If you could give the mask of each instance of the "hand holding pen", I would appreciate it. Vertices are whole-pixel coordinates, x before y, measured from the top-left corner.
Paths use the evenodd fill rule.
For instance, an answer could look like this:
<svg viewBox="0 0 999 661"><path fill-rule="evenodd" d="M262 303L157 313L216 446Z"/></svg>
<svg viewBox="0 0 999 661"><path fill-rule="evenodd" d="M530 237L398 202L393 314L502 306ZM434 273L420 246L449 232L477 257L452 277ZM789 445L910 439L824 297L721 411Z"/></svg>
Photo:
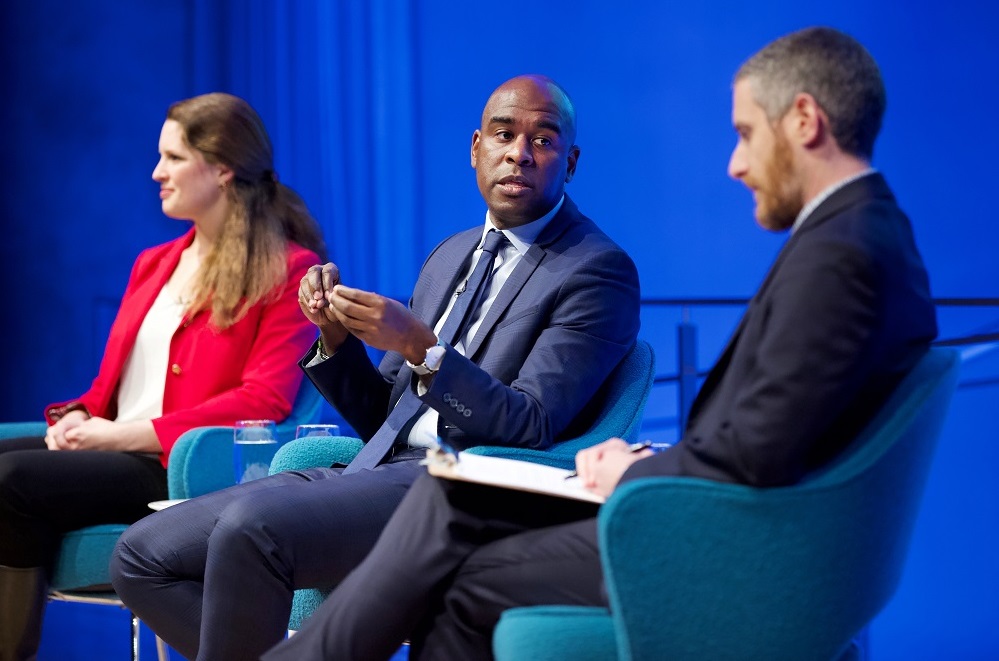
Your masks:
<svg viewBox="0 0 999 661"><path fill-rule="evenodd" d="M609 496L628 467L637 461L653 455L652 443L648 441L630 445L620 438L613 438L607 441L581 451L576 456L576 473L583 487L592 492L605 497Z"/></svg>
<svg viewBox="0 0 999 661"><path fill-rule="evenodd" d="M652 441L647 440L627 445L626 451L630 454L634 454L648 448L652 448ZM579 476L578 470L574 470L566 475L565 479L575 478Z"/></svg>

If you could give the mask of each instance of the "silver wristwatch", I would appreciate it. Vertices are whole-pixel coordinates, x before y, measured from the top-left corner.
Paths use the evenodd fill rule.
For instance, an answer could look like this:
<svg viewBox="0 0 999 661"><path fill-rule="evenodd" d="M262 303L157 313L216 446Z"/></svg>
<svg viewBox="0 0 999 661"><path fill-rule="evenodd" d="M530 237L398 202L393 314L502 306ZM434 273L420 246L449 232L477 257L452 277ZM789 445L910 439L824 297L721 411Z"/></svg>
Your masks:
<svg viewBox="0 0 999 661"><path fill-rule="evenodd" d="M437 343L426 350L425 358L423 364L415 365L407 361L407 365L412 369L413 373L421 376L436 373L439 369L441 364L446 353L446 347L439 339Z"/></svg>

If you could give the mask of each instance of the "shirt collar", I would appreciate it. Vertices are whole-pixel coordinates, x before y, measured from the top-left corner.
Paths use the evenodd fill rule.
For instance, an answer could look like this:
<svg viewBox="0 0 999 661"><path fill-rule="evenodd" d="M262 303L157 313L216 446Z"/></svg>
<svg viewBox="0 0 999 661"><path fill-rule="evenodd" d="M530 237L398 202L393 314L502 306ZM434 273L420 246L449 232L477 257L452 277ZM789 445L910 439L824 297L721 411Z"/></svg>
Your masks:
<svg viewBox="0 0 999 661"><path fill-rule="evenodd" d="M514 228L500 230L521 255L526 254L537 238L562 207L565 198L564 193L559 201L548 213L536 220ZM493 223L489 212L487 210L485 223L479 245L480 247L488 230L497 229Z"/></svg>
<svg viewBox="0 0 999 661"><path fill-rule="evenodd" d="M875 168L870 167L860 172L840 180L826 187L807 204L802 209L797 216L792 226L791 231L792 234L800 228L811 214L827 199L836 192L851 183L869 175L876 173Z"/></svg>

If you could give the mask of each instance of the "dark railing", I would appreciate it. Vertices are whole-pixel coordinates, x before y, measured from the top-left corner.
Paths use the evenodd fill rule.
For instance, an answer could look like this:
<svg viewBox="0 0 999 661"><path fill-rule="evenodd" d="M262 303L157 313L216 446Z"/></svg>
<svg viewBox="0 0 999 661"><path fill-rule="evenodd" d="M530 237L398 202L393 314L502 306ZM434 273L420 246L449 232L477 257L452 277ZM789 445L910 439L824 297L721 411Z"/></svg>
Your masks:
<svg viewBox="0 0 999 661"><path fill-rule="evenodd" d="M677 430L685 429L688 412L698 389L698 383L708 372L698 370L696 357L697 337L697 326L690 321L691 308L706 307L744 307L751 299L734 297L687 297L681 298L646 298L641 301L643 307L671 307L680 308L681 321L677 325L677 373L655 376L654 385L677 383ZM938 346L962 346L981 345L985 350L976 354L976 357L999 347L999 332L975 332L962 336L937 340L934 344ZM999 298L948 298L934 298L934 304L938 307L959 307L964 308L987 307L999 308ZM959 387L979 387L999 384L999 377L963 380ZM994 347L986 346L996 342Z"/></svg>

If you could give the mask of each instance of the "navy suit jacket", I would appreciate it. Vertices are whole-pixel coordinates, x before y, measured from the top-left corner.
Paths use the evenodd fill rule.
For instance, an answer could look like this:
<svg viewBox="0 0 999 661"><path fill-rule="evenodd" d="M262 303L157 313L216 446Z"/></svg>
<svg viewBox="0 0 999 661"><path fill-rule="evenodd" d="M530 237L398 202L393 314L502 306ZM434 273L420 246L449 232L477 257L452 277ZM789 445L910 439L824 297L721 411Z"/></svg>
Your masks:
<svg viewBox="0 0 999 661"><path fill-rule="evenodd" d="M914 242L911 227L881 175L871 174L846 185L823 202L785 244L721 356L709 374L693 404L686 431L680 443L662 453L632 464L621 480L658 475L685 475L760 486L791 485L838 454L869 420L936 335L935 312L924 267Z"/></svg>
<svg viewBox="0 0 999 661"><path fill-rule="evenodd" d="M630 257L577 209L569 196L512 273L463 354L450 347L423 401L439 412L449 442L459 448L481 445L504 445L543 449L556 441L580 433L591 421L585 406L634 342L638 332L640 295L637 271ZM371 364L361 342L352 336L328 360L304 370L313 383L366 441L374 434L406 387L416 392L416 379L399 353L387 352L377 369ZM424 262L410 302L411 311L431 328L443 313L482 236L481 225L446 238ZM314 348L303 360L303 366L314 353Z"/></svg>

